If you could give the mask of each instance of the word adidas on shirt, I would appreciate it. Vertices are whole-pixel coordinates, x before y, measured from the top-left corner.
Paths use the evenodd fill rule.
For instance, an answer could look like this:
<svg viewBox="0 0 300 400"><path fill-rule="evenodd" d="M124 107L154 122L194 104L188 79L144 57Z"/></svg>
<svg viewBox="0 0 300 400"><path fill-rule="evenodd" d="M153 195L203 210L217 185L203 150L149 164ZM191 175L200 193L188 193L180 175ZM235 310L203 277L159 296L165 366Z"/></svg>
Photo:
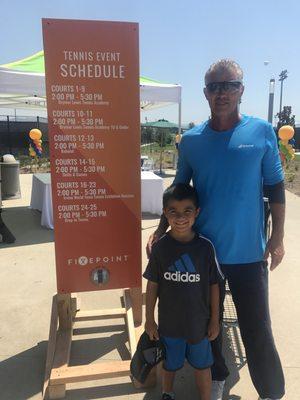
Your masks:
<svg viewBox="0 0 300 400"><path fill-rule="evenodd" d="M199 282L200 280L200 274L191 273L185 272L181 273L183 272L175 271L177 272L166 272L164 273L164 277L166 280L178 282Z"/></svg>
<svg viewBox="0 0 300 400"><path fill-rule="evenodd" d="M163 274L164 278L169 281L180 282L200 282L200 274L197 274L193 261L188 253L184 253L167 269L169 270Z"/></svg>

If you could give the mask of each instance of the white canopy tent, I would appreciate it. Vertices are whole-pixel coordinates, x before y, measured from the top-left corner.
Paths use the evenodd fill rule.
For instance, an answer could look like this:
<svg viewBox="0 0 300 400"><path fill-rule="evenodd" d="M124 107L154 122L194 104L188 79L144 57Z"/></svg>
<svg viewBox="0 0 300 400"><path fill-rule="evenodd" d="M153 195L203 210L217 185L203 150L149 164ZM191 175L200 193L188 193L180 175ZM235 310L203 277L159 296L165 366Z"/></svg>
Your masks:
<svg viewBox="0 0 300 400"><path fill-rule="evenodd" d="M41 51L31 56L8 64L0 65L0 107L11 108L25 108L46 109L45 71L44 66L44 52ZM154 108L165 106L170 104L177 103L179 114L178 122L179 130L181 130L181 86L177 84L169 84L160 82L144 77L140 77L140 98L141 110L150 110Z"/></svg>

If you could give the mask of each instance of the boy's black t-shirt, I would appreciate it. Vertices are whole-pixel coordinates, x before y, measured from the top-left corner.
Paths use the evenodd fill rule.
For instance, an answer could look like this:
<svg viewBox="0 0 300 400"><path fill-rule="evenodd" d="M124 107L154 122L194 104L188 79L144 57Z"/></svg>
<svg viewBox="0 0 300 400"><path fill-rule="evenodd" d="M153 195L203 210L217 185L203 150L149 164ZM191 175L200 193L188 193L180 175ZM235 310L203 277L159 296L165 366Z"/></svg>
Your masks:
<svg viewBox="0 0 300 400"><path fill-rule="evenodd" d="M185 338L189 343L199 343L207 334L208 321L210 317L210 285L218 283L222 279L216 259L214 248L209 240L201 236L196 235L190 242L185 243L177 241L167 233L153 246L149 262L147 267L143 275L146 279L158 283L158 321L159 331L161 335L169 337Z"/></svg>

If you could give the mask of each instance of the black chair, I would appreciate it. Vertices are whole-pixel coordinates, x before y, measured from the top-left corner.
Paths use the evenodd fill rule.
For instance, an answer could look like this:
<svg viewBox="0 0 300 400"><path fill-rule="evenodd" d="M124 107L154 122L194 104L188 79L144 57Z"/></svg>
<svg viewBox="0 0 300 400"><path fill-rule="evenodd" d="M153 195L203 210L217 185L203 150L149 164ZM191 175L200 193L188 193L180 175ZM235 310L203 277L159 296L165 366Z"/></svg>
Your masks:
<svg viewBox="0 0 300 400"><path fill-rule="evenodd" d="M272 223L270 207L268 198L264 197L264 230L266 242L270 239L272 227Z"/></svg>

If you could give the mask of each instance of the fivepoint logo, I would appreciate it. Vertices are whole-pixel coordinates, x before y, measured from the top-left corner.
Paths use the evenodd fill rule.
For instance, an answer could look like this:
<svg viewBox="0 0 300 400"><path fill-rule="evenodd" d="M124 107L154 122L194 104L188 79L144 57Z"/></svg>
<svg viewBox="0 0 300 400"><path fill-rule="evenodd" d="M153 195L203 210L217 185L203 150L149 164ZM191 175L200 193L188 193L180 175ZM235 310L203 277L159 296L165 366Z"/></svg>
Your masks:
<svg viewBox="0 0 300 400"><path fill-rule="evenodd" d="M197 274L195 267L189 255L184 253L179 259L174 262L174 264L169 267L167 272L164 273L164 278L167 280L177 282L200 282L200 274Z"/></svg>

